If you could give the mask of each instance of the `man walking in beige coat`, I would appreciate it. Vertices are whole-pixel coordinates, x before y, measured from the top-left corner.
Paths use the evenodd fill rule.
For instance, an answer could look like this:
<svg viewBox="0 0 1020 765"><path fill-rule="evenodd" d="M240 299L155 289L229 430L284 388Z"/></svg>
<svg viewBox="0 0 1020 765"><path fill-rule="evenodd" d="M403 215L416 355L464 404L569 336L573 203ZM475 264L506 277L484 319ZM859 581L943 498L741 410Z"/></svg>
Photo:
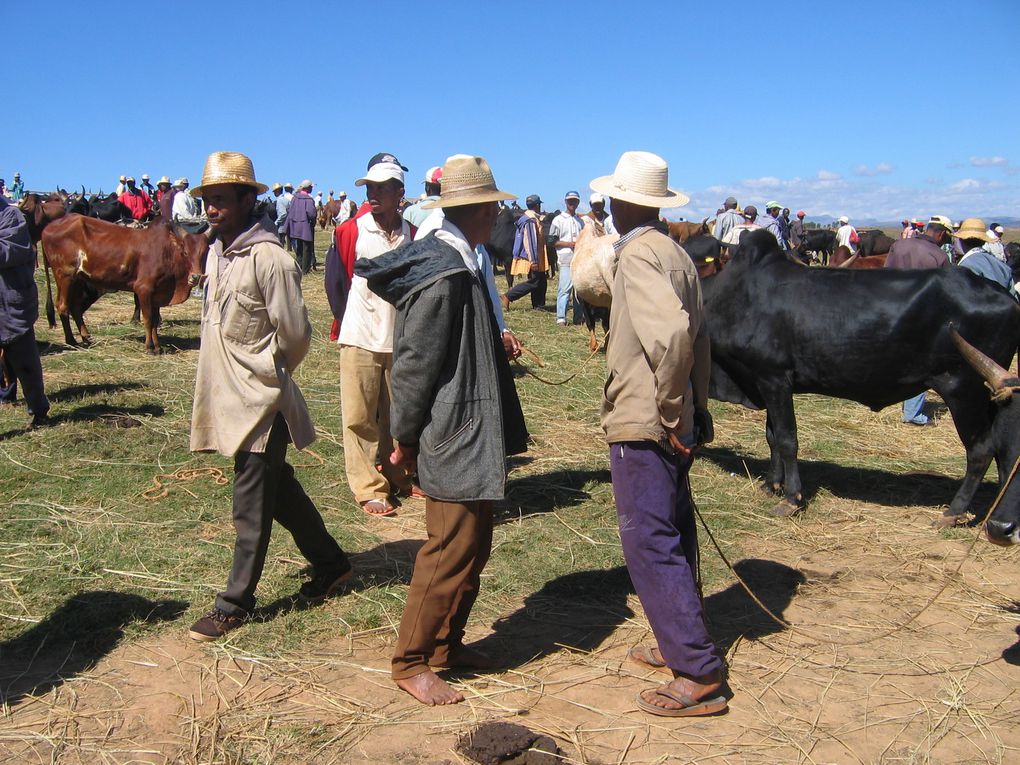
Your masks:
<svg viewBox="0 0 1020 765"><path fill-rule="evenodd" d="M336 592L353 573L349 560L325 527L321 516L302 488L286 458L288 441L301 450L314 440L315 433L305 401L291 375L310 349L311 328L302 295L300 267L280 246L273 220L252 216L257 196L268 189L256 181L250 158L235 152L216 152L207 159L202 184L190 193L203 197L214 239L209 251L201 323L201 341L191 429L191 451L215 451L234 458L233 517L237 533L232 566L226 589L217 596L215 607L190 627L190 637L199 641L214 641L242 624L255 606L254 592L261 577L274 518L291 533L300 551L314 566L312 578L301 586L298 598L307 603L318 603Z"/></svg>

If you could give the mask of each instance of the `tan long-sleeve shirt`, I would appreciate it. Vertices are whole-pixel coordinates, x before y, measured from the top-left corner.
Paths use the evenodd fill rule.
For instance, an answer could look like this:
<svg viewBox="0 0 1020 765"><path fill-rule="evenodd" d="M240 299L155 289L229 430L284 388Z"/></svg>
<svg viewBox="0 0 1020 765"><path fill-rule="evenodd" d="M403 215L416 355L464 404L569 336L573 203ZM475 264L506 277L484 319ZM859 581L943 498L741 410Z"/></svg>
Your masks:
<svg viewBox="0 0 1020 765"><path fill-rule="evenodd" d="M644 440L662 443L667 437L666 430L679 427L682 436L693 431L694 406L706 408L710 365L709 341L703 322L701 287L695 266L684 250L660 230L650 226L620 240L619 261L614 281L609 343L607 351L607 380L604 389L602 423L609 443Z"/></svg>

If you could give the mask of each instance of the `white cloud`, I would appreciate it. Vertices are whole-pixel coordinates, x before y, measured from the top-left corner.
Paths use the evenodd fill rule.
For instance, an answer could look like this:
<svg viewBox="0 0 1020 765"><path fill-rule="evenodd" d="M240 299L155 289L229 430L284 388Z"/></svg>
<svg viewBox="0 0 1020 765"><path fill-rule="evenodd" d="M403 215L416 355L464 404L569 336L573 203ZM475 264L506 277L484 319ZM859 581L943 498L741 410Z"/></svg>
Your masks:
<svg viewBox="0 0 1020 765"><path fill-rule="evenodd" d="M1007 159L1001 156L982 157L972 156L970 159L970 164L975 167L1006 167L1010 164Z"/></svg>
<svg viewBox="0 0 1020 765"><path fill-rule="evenodd" d="M838 180L842 177L838 174L825 169L820 169L817 173L817 177L819 180L828 181Z"/></svg>
<svg viewBox="0 0 1020 765"><path fill-rule="evenodd" d="M872 168L864 164L857 165L854 169L854 173L859 176L866 177L872 177L881 174L891 173L894 168L891 164L883 162Z"/></svg>
<svg viewBox="0 0 1020 765"><path fill-rule="evenodd" d="M959 192L972 190L980 188L981 186L980 182L975 179L966 178L952 184L947 188L951 191Z"/></svg>
<svg viewBox="0 0 1020 765"><path fill-rule="evenodd" d="M953 181L932 177L917 181L916 185L899 185L879 182L872 177L826 179L819 174L815 177L782 178L770 176L714 184L708 188L691 190L692 202L686 207L669 212L671 218L683 216L689 220L698 220L713 215L725 196L734 195L741 205L754 204L760 209L766 200L774 199L793 210L804 209L808 215L836 217L845 214L856 220L868 219L887 222L916 217L927 219L931 214L949 215L954 218L976 217L992 218L1013 215L1020 206L1020 178L993 182L969 178Z"/></svg>

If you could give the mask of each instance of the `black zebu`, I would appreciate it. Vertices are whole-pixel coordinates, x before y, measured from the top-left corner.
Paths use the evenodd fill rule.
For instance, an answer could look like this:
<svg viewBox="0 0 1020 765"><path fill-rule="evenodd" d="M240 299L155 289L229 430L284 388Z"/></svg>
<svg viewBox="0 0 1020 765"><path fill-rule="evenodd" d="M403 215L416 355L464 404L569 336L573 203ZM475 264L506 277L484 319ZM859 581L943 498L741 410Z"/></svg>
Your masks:
<svg viewBox="0 0 1020 765"><path fill-rule="evenodd" d="M767 411L766 435L772 456L767 486L785 497L772 512L789 516L805 505L797 462L798 443L793 400L794 393L814 393L857 401L877 411L932 387L948 406L967 455L967 472L945 515L950 522L966 514L993 456L998 463L1000 485L1020 453L1020 402L1003 379L1020 342L1020 306L999 286L962 268L918 271L862 271L805 268L786 259L769 233L756 231L746 234L737 253L723 272L703 281L704 304L712 351L711 397ZM1020 517L1020 481L1015 479L988 525L990 540L1005 544L1017 543ZM953 340L953 326L972 346L967 361ZM982 379L997 379L998 402L991 401ZM999 371L974 371L982 364L974 349Z"/></svg>

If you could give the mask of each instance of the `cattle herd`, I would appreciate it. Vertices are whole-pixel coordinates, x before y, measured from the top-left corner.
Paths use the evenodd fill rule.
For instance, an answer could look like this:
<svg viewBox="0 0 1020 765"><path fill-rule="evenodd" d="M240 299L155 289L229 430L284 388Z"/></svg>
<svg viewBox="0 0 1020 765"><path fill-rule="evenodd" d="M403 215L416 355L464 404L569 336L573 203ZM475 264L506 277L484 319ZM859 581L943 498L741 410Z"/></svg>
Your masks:
<svg viewBox="0 0 1020 765"><path fill-rule="evenodd" d="M997 285L963 268L899 272L880 268L893 240L880 231L861 231L858 253L840 252L832 230L809 229L797 252L782 251L772 234L758 230L745 235L719 273L703 278L704 305L712 350L711 397L766 411L766 438L772 454L765 487L782 496L773 513L790 516L806 505L798 469L794 393L812 393L853 400L877 410L933 388L946 403L966 453L967 471L940 524L950 526L972 512L981 521L989 509L973 507L974 495L992 459L996 459L1001 498L984 525L989 540L1001 545L1020 544L1020 486L1013 478L1020 455L1020 380L1008 371L1020 344L1020 306ZM28 194L21 203L34 244L41 244L47 283L47 314L51 328L56 326L49 274L56 285L56 305L68 345L77 345L69 320L73 318L84 345L91 340L83 312L106 291L132 291L145 329L145 349L156 354L160 349L157 333L160 308L185 301L204 271L209 239L157 220L140 229L118 224L128 217L117 198L88 198L83 194ZM670 223L670 233L697 261L724 261L707 223ZM515 221L521 210L504 207L496 220L488 247L495 266L503 265L509 285ZM1007 247L1014 275L1020 279L1020 244ZM595 311L585 312L593 338ZM812 258L831 267L804 267ZM550 267L556 272L555 248L550 247ZM320 226L336 214L324 209Z"/></svg>

